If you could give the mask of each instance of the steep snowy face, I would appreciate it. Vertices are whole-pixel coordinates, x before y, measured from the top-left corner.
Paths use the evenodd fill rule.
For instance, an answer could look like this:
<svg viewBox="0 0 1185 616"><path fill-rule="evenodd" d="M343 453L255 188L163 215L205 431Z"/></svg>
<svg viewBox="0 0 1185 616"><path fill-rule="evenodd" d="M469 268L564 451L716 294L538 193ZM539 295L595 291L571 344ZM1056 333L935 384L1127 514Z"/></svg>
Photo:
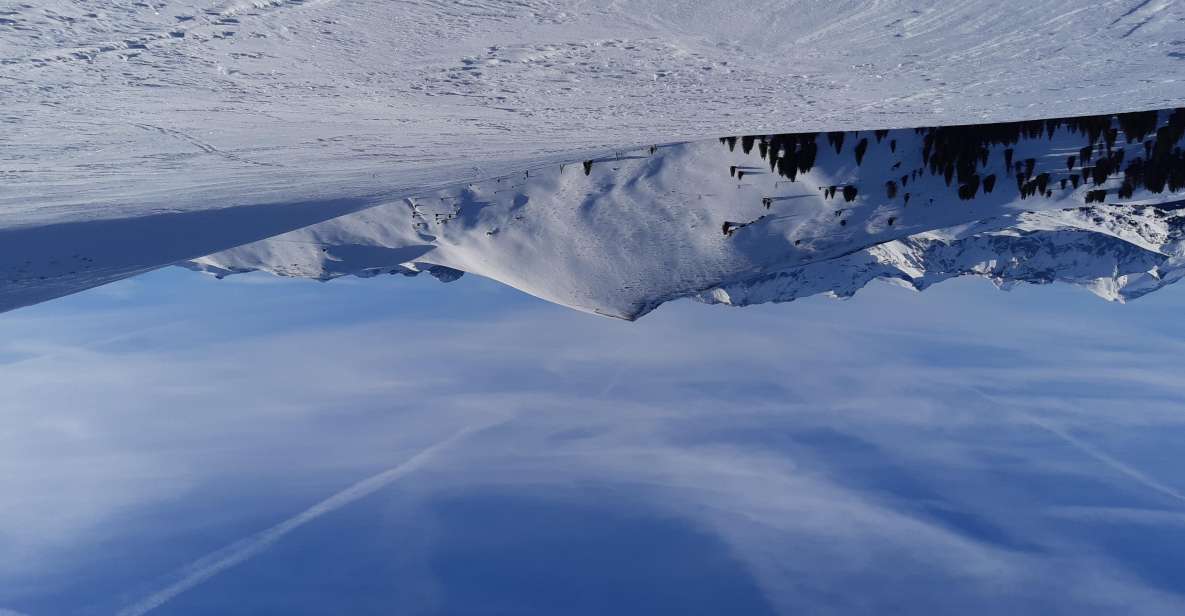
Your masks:
<svg viewBox="0 0 1185 616"><path fill-rule="evenodd" d="M189 267L219 274L256 270L324 279L352 273L411 273L435 267L487 276L553 302L594 313L633 320L672 298L691 296L730 303L792 299L789 295L830 291L846 295L875 277L905 277L921 286L948 275L978 270L1001 279L1052 278L1071 265L1067 254L1104 253L1078 272L1060 274L1075 281L1151 271L1164 260L1140 251L1169 255L1176 247L1175 215L1159 220L1155 229L1119 224L1121 216L1099 207L1076 209L1085 204L1169 202L1185 187L1185 109L1159 111L997 124L895 130L755 135L659 146L434 191L195 260ZM947 239L921 233L986 220ZM1019 211L1072 209L1048 218L1015 216ZM805 276L814 281L790 292L775 285Z"/></svg>

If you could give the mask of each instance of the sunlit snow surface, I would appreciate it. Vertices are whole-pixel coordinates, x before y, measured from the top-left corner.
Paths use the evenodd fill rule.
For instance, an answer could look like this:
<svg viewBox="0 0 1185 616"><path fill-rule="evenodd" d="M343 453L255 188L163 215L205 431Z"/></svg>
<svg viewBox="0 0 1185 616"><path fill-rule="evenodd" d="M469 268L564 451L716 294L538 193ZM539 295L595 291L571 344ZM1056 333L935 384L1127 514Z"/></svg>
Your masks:
<svg viewBox="0 0 1185 616"><path fill-rule="evenodd" d="M1000 5L977 0L838 2L771 0L743 8L731 0L473 0L342 1L230 0L139 2L41 0L0 7L1 172L0 226L147 214L332 197L374 199L395 192L496 174L524 161L551 160L581 150L604 150L732 134L904 127L1165 108L1179 103L1184 8L1167 0L1050 1Z"/></svg>
<svg viewBox="0 0 1185 616"><path fill-rule="evenodd" d="M0 14L0 94L3 98L0 209L0 307L14 308L248 243L370 207L396 207L410 197L456 195L457 187L588 160L605 160L638 148L734 135L933 126L1173 108L1181 102L1178 80L1185 38L1180 3L1161 1L1009 3L1007 10L981 1L765 2L748 8L724 1L337 2L333 1L229 0L169 3L47 2L12 4ZM437 253L518 287L577 308L632 318L668 299L790 264L787 252L768 249L751 264L669 229L665 235L650 234L663 212L605 212L620 201L605 193L587 208L614 219L581 231L562 216L529 255L504 245L491 253L475 241ZM655 256L634 253L630 229L678 250L660 258L704 257L667 284L655 285L651 272L627 271L617 279L611 269ZM671 177L690 198L721 193L721 168L694 146L660 150L668 176L710 170L699 186ZM719 226L747 203L730 197L677 224ZM635 180L638 163L611 177L600 165L588 186L564 180L565 189L584 193ZM870 197L889 176L876 170L861 177L859 206L879 207ZM970 221L974 217L944 214L933 221L911 219L912 228ZM851 183L850 170L823 164L818 174ZM570 288L583 268L592 272L593 288ZM577 208L586 196L572 193L555 208ZM539 268L549 258L561 267Z"/></svg>
<svg viewBox="0 0 1185 616"><path fill-rule="evenodd" d="M221 276L255 270L325 280L344 275L413 274L425 270L446 281L472 271L554 302L593 313L633 320L668 300L689 296L733 304L791 300L806 294L850 295L874 277L888 277L922 288L948 277L972 274L993 278L1000 284L1062 280L1087 286L1107 299L1123 300L1144 294L1178 279L1182 247L1181 195L1185 195L1185 108L1020 122L890 130L754 135L651 147L443 189L191 261L185 266ZM812 281L800 289L784 288L786 278Z"/></svg>
<svg viewBox="0 0 1185 616"><path fill-rule="evenodd" d="M807 290L771 292L770 277L801 277L806 266L815 280L808 292L849 295L859 288L845 257L863 251L920 252L919 243L945 247L943 257L918 255L855 278L894 277L920 288L946 277L977 273L1004 283L1064 280L1086 285L1110 300L1136 297L1176 280L1181 248L1180 195L1185 189L1185 108L1000 123L855 131L756 134L650 146L567 163L530 166L512 174L418 191L307 227L292 220L360 206L356 200L340 199L100 220L83 220L1 230L0 307L13 309L175 263L221 276L255 270L326 280L345 275L414 274L426 270L447 283L467 272L491 278L550 301L584 311L633 320L669 300L692 296L734 304L795 299ZM304 227L262 241L242 243L253 234L286 226ZM207 255L215 246L239 246ZM1001 240L984 244L985 233Z"/></svg>

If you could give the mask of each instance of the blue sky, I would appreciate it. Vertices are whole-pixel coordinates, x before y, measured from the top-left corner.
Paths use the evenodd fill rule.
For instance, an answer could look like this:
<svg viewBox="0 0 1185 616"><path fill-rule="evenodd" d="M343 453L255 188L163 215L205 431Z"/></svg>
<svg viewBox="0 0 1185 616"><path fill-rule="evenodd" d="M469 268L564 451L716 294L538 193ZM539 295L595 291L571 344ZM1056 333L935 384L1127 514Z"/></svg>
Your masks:
<svg viewBox="0 0 1185 616"><path fill-rule="evenodd" d="M1185 294L1173 287L1125 306L1107 304L1080 290L1056 286L998 292L983 280L955 280L920 294L876 284L848 302L822 299L734 310L679 301L633 324L571 312L472 276L446 286L428 278L341 279L327 284L250 275L219 280L171 269L0 317L0 614L319 614L886 613L1178 613L1185 608L1185 575L1177 564L1185 544L1185 485L1178 471L1185 438L1185 386L1176 363L1185 348Z"/></svg>

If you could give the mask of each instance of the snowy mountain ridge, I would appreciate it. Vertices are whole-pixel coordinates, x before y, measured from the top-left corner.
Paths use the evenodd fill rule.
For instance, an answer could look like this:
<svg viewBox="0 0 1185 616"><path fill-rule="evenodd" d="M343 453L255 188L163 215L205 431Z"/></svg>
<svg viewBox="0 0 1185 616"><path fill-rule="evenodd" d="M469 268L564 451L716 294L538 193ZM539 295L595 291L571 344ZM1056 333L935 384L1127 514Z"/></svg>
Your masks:
<svg viewBox="0 0 1185 616"><path fill-rule="evenodd" d="M1185 5L1161 0L1050 1L1001 5L980 0L764 1L747 9L730 0L477 0L461 3L432 0L182 0L167 2L44 0L0 8L0 311L28 305L206 255L230 265L330 276L380 267L478 272L579 309L633 318L665 301L915 234L1017 210L1076 207L1106 188L1109 201L1139 202L1143 195L1115 185L1086 189L1042 186L1041 173L1054 173L1060 145L1017 145L1018 161L1035 158L1040 169L1004 169L1001 143L990 146L992 170L940 155L946 190L931 190L932 169L919 190L880 166L893 139L913 157L901 165L928 167L922 136L879 140L871 129L984 123L1157 109L1181 105L1180 63L1185 56ZM789 138L786 163L700 141L708 136L741 135L803 135L816 130L819 161L811 167L805 137ZM327 259L277 247L236 248L335 219L339 222L303 234L328 244ZM920 216L917 204L964 202L958 191L977 193L971 213L955 207ZM1025 199L985 191L991 182L1009 182L1026 175ZM360 231L339 218L371 209L383 230ZM782 188L800 164L814 194ZM557 173L594 159L589 180ZM1080 143L1085 126L1067 127L1056 140ZM452 216L450 202L466 204L447 227L435 228L436 216ZM499 192L529 171L533 176L519 191ZM871 141L862 166L854 153L863 138ZM833 156L830 134L847 140ZM733 233L716 237L705 230L728 227Z"/></svg>
<svg viewBox="0 0 1185 616"><path fill-rule="evenodd" d="M1168 207L1094 206L1066 210L1010 215L956 228L925 233L881 244L837 259L774 272L745 281L717 287L696 295L695 299L708 303L740 306L769 302L786 302L820 293L846 299L874 280L885 280L921 291L937 283L959 276L983 276L1005 290L1019 283L1042 284L1061 282L1083 287L1106 300L1124 302L1150 293L1185 277L1185 215L1177 205Z"/></svg>
<svg viewBox="0 0 1185 616"><path fill-rule="evenodd" d="M1105 208L1095 203L1154 204L1172 202L1185 186L1185 161L1179 144L1185 136L1185 109L983 125L890 130L741 136L649 148L422 194L192 261L187 266L221 275L254 270L322 279L353 273L409 273L434 267L490 277L552 302L603 315L633 320L670 299L691 296L728 304L786 300L807 292L847 294L877 276L907 279L920 288L946 276L977 272L1004 280L1062 279L1105 286L1101 278L1150 273L1177 250L1176 215L1157 208ZM1080 273L1065 257L1076 252L1106 254ZM818 280L800 287L778 287L807 275ZM1134 294L1135 279L1111 283Z"/></svg>

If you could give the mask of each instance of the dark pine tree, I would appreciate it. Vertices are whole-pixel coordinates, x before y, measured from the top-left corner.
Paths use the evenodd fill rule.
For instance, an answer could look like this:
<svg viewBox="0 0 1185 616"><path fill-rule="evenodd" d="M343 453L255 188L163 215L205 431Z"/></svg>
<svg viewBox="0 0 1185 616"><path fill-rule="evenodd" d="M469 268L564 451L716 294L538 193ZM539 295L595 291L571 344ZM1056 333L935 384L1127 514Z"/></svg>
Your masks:
<svg viewBox="0 0 1185 616"><path fill-rule="evenodd" d="M859 141L854 149L855 158L858 166L861 165L869 144L868 139L864 138Z"/></svg>

